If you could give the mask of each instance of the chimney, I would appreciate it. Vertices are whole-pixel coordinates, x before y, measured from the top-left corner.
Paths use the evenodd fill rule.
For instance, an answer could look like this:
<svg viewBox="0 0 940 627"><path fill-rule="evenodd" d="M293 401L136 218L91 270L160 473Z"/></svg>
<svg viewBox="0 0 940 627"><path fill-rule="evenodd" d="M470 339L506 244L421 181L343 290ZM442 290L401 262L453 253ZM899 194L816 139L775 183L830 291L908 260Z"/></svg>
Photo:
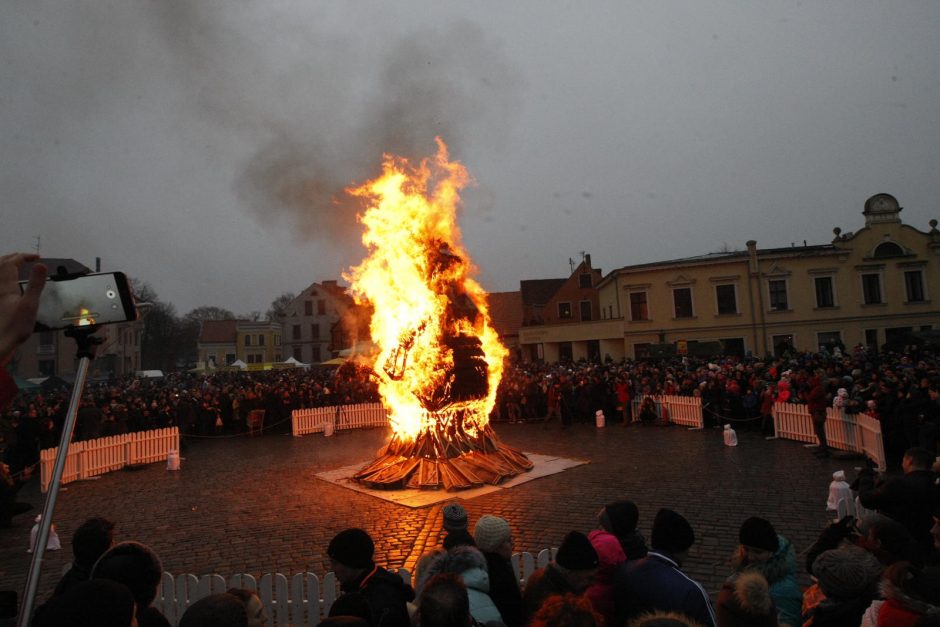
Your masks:
<svg viewBox="0 0 940 627"><path fill-rule="evenodd" d="M590 267L591 267L591 258L590 254L586 254L584 257L584 261L587 266Z"/></svg>
<svg viewBox="0 0 940 627"><path fill-rule="evenodd" d="M95 271L96 273L100 273L101 269L101 258L96 256L95 261Z"/></svg>

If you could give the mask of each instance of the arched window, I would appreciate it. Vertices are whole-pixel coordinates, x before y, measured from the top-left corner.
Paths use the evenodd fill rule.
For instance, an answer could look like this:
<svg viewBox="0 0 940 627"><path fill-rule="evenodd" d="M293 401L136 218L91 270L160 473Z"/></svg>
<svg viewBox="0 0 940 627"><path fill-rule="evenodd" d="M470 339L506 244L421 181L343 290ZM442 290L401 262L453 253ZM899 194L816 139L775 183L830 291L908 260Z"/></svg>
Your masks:
<svg viewBox="0 0 940 627"><path fill-rule="evenodd" d="M900 256L904 254L904 250L897 244L893 242L883 242L876 247L874 253L874 257L887 257Z"/></svg>

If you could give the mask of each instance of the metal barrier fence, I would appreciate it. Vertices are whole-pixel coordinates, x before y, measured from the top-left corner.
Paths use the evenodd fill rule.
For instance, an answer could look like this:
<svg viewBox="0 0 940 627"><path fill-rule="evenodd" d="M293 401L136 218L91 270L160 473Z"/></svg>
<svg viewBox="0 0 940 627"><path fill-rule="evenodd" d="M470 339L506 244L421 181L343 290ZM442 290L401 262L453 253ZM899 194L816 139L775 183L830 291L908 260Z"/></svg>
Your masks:
<svg viewBox="0 0 940 627"><path fill-rule="evenodd" d="M61 483L67 483L107 473L131 465L159 462L167 459L170 450L179 450L179 432L177 427L131 433L71 443L68 448L68 453ZM58 451L58 447L40 450L40 469L41 489L43 493L47 491Z"/></svg>
<svg viewBox="0 0 940 627"><path fill-rule="evenodd" d="M371 427L383 427L389 424L386 411L382 403L367 403L361 404L310 408L294 410L291 417L292 427L292 434L296 437L311 433L320 433L327 429L327 425L332 425L333 430L340 430Z"/></svg>
<svg viewBox="0 0 940 627"><path fill-rule="evenodd" d="M640 414L643 403L646 398L652 398L658 422L676 424L696 429L702 429L704 425L702 409L702 402L700 397L669 395L662 395L658 396L641 396L632 400L632 422L640 422Z"/></svg>
<svg viewBox="0 0 940 627"><path fill-rule="evenodd" d="M227 578L217 574L197 576L192 574L173 575L165 571L153 605L175 626L190 604L208 595L223 592L232 587L248 589L256 592L264 605L272 627L314 627L328 615L330 608L339 595L339 583L333 572L328 573L321 579L311 572L299 573L289 576L279 573L265 574L258 579L249 574L237 574ZM544 549L534 555L527 552L517 553L512 556L512 563L522 587L534 571L547 565L555 556L557 548ZM412 584L410 571L401 568L398 573L406 583Z"/></svg>
<svg viewBox="0 0 940 627"><path fill-rule="evenodd" d="M828 408L825 427L828 443L833 449L855 452L864 454L877 464L878 470L884 472L887 468L880 422L865 414L846 414L840 409ZM811 416L806 405L787 403L776 403L773 408L773 415L776 437L814 444L817 442Z"/></svg>

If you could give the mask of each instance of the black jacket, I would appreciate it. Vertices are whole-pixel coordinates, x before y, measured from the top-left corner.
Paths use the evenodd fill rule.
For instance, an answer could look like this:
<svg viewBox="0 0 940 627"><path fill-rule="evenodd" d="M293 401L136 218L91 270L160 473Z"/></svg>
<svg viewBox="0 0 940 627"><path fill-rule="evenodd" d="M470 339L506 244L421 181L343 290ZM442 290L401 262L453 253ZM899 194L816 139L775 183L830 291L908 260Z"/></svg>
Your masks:
<svg viewBox="0 0 940 627"><path fill-rule="evenodd" d="M890 478L879 486L867 490L862 485L859 497L861 505L866 508L875 510L903 524L922 548L929 552L933 547L933 540L930 531L932 524L932 514L937 491L934 474L928 470L915 470L901 477Z"/></svg>
<svg viewBox="0 0 940 627"><path fill-rule="evenodd" d="M344 593L358 591L368 600L372 614L371 627L410 627L410 621L406 603L414 599L414 592L410 585L405 584L401 577L376 565L373 569L366 570L362 575L355 580L347 584L343 584L341 588Z"/></svg>
<svg viewBox="0 0 940 627"><path fill-rule="evenodd" d="M510 561L495 553L484 552L487 564L490 586L490 596L500 613L507 627L522 627L523 623L522 597L520 592L519 583Z"/></svg>

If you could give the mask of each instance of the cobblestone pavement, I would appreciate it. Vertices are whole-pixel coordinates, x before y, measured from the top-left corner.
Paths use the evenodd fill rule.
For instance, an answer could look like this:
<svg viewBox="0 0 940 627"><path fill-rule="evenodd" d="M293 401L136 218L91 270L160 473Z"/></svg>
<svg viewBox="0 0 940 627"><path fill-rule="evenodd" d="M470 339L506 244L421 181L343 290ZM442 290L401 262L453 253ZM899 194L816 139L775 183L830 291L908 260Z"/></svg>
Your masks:
<svg viewBox="0 0 940 627"><path fill-rule="evenodd" d="M324 551L332 535L349 526L363 526L376 540L376 560L391 567L412 566L423 551L441 541L440 505L415 510L315 479L318 472L369 459L387 438L387 430L366 430L333 436L238 438L193 442L185 452L181 472L168 472L162 464L105 475L96 480L67 484L59 497L55 519L64 550L47 554L38 599L45 599L70 557L71 532L88 517L99 515L116 521L119 539L136 539L152 546L163 559L164 569L175 574L301 572L325 573L329 566ZM587 465L463 502L473 524L484 512L502 516L512 523L516 550L534 552L558 544L568 530L593 530L599 508L606 502L627 497L639 504L641 529L647 537L657 509L668 506L688 517L697 535L685 570L714 594L728 573L727 560L735 547L739 524L750 515L766 516L800 553L809 547L827 521L825 502L832 471L843 467L849 475L858 461L818 460L798 442L764 440L754 433L740 433L740 447L724 447L720 430L688 431L679 427L596 427L587 425L542 430L541 425L501 424L496 428L503 441L526 451L592 460ZM0 529L0 589L23 589L30 556L26 552L32 516L18 516L12 529ZM20 493L39 510L42 501L35 481Z"/></svg>

